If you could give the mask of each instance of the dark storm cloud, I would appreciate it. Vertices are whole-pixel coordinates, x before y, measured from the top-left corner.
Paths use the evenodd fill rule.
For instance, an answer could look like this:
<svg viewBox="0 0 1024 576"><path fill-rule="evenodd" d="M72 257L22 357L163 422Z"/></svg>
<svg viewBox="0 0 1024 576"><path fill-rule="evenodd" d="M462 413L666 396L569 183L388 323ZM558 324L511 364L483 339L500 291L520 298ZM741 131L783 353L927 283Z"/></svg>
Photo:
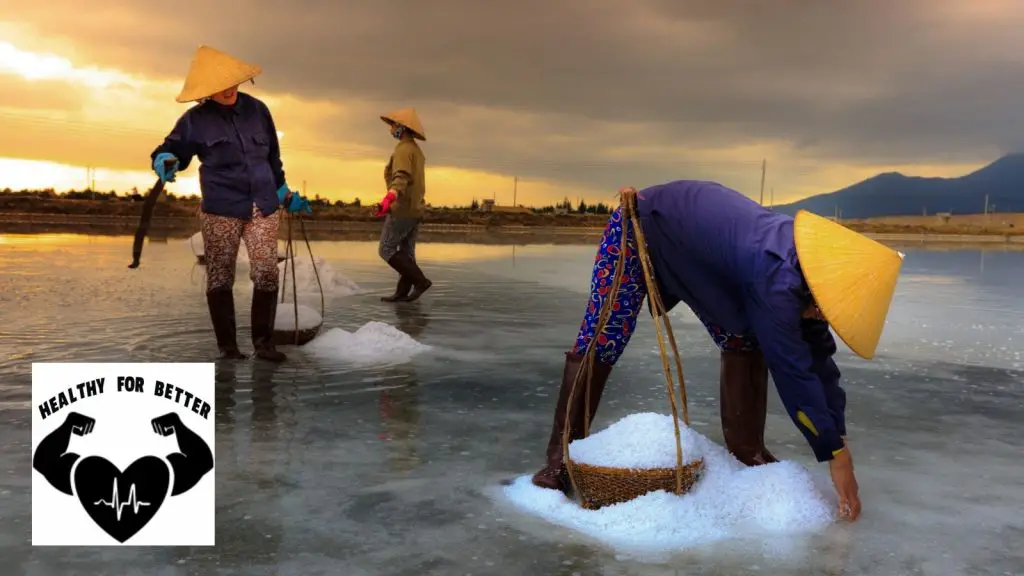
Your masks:
<svg viewBox="0 0 1024 576"><path fill-rule="evenodd" d="M1024 61L1016 57L1024 43L1019 34L1024 6L975 0L859 0L855 2L686 0L275 0L178 1L172 10L157 0L115 0L104 3L104 12L82 19L69 0L26 3L19 17L33 20L42 30L89 38L88 51L110 63L152 73L183 75L194 46L205 42L261 64L265 70L258 86L308 97L336 99L366 112L364 123L323 123L338 139L378 144L382 136L377 113L394 106L413 104L421 111L430 138L428 154L433 160L527 176L550 177L592 183L646 182L674 177L712 177L759 162L757 155L734 166L676 158L616 159L610 149L634 146L707 148L749 144L759 139L794 142L808 162L894 163L981 159L987 148L1017 149L1024 124L1016 99L1024 87Z"/></svg>

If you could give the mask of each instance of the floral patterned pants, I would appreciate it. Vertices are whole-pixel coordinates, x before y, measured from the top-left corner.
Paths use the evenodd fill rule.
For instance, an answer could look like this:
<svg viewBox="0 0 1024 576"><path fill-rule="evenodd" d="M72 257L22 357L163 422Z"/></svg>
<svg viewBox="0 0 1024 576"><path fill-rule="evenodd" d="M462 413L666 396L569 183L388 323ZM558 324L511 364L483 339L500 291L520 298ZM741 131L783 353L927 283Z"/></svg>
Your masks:
<svg viewBox="0 0 1024 576"><path fill-rule="evenodd" d="M280 218L280 209L265 218L254 203L252 218L247 220L204 213L200 214L207 273L207 291L232 288L235 280L237 256L241 241L245 242L250 262L250 277L257 291L277 291L279 279L277 242Z"/></svg>
<svg viewBox="0 0 1024 576"><path fill-rule="evenodd" d="M573 351L576 355L584 353L594 338L602 307L607 298L614 297L610 318L605 328L597 337L596 359L606 364L614 365L622 354L636 326L637 319L647 292L642 266L637 251L636 239L630 220L623 221L620 209L616 209L611 215L595 258L590 297ZM735 335L697 315L719 348L724 351L748 351L759 349L753 335ZM616 265L620 257L624 257L622 280L617 295L611 294ZM621 240L625 229L627 243L625 252L621 254Z"/></svg>

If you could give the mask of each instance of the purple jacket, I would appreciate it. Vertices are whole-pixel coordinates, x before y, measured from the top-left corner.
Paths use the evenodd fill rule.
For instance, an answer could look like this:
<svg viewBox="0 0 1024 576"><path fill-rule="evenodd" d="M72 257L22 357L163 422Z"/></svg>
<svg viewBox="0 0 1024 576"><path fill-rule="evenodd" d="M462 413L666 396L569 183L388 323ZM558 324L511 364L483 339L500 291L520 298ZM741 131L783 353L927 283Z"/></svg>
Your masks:
<svg viewBox="0 0 1024 576"><path fill-rule="evenodd" d="M840 373L832 358L837 346L825 322L803 319L801 314L812 300L797 258L793 230L793 218L767 209L738 192L709 181L675 181L641 190L638 195L638 212L654 267L658 286L667 310L682 301L704 318L735 334L753 334L759 343L785 408L810 444L818 461L828 461L843 445L841 438L845 433L845 393L839 384Z"/></svg>
<svg viewBox="0 0 1024 576"><path fill-rule="evenodd" d="M285 182L276 129L271 114L263 102L252 96L239 92L236 104L230 107L221 105L211 100L191 108L184 113L161 145L152 152L151 159L164 152L170 153L179 159L179 171L184 171L196 156L200 161L199 177L202 194L202 210L207 213L250 220L254 202L265 217L277 211L279 202L276 192Z"/></svg>

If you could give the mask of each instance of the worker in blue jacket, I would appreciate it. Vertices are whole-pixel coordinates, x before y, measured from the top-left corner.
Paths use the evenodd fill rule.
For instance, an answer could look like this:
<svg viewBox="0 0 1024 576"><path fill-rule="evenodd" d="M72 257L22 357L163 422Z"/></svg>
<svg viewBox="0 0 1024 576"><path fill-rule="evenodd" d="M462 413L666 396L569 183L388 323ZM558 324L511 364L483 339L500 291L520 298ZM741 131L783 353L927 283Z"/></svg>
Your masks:
<svg viewBox="0 0 1024 576"><path fill-rule="evenodd" d="M794 218L767 209L738 192L711 181L675 181L641 190L623 189L636 195L636 209L666 311L683 301L702 322L721 351L720 396L722 427L727 450L748 467L777 461L763 444L769 371L791 419L806 438L818 462L828 462L840 503L840 513L853 521L861 508L851 454L845 440L845 395L833 356L837 349L829 325L857 355L870 359L876 350L902 263L902 254L824 218L802 211ZM567 355L547 456L547 465L532 477L536 486L568 490L560 437L568 418L571 440L583 437L585 399L589 396L591 421L608 377L632 334L647 291L632 225L617 209L610 217L595 260L589 302L573 349ZM572 407L568 406L569 393L587 347L598 346L588 394L578 390ZM606 298L615 298L610 320L595 340L596 324ZM618 258L626 258L618 294L610 294ZM624 232L628 238L626 251L619 249Z"/></svg>
<svg viewBox="0 0 1024 576"><path fill-rule="evenodd" d="M261 68L208 46L199 46L182 89L176 100L180 103L199 102L181 115L172 130L150 155L153 169L163 182L174 182L177 173L188 168L194 158L200 159L199 179L202 196L200 216L207 272L206 299L221 359L245 359L236 341L236 323L233 293L236 263L241 242L245 241L250 265L250 277L254 286L251 308L251 335L256 357L274 362L283 362L287 357L275 347L273 337L279 286L278 251L277 246L281 206L291 213L312 211L307 199L292 191L286 183L277 132L272 115L264 102L237 89L261 73Z"/></svg>

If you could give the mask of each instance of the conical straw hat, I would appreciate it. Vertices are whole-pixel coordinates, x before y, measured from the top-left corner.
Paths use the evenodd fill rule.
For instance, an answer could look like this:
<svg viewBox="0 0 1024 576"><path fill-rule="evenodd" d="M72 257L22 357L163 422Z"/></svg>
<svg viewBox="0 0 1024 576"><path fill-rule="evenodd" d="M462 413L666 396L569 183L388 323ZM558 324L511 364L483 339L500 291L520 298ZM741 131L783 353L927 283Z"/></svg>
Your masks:
<svg viewBox="0 0 1024 576"><path fill-rule="evenodd" d="M185 103L207 98L217 93L241 84L259 75L262 71L260 66L247 63L218 50L207 46L200 46L194 56L182 89L176 100L180 103Z"/></svg>
<svg viewBox="0 0 1024 576"><path fill-rule="evenodd" d="M861 358L870 359L874 356L887 316L903 260L903 254L823 217L801 210L795 216L794 233L797 253L802 271L817 305L836 333Z"/></svg>
<svg viewBox="0 0 1024 576"><path fill-rule="evenodd" d="M396 123L406 127L414 133L414 137L425 141L426 139L422 124L414 108L404 108L379 117L386 123Z"/></svg>

